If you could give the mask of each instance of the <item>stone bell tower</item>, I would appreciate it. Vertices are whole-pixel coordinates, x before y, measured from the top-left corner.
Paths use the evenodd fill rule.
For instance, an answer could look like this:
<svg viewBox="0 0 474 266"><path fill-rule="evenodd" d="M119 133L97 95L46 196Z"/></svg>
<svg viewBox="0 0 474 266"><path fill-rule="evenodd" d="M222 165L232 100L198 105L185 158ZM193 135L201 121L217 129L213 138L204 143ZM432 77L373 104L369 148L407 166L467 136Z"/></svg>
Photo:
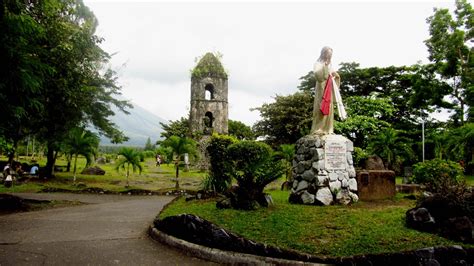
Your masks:
<svg viewBox="0 0 474 266"><path fill-rule="evenodd" d="M192 70L191 85L191 105L189 123L190 121L190 128L192 133L201 133L205 136L210 135L214 132L221 134L228 134L228 81L227 74L218 58L213 53L206 53L199 61L195 68Z"/></svg>

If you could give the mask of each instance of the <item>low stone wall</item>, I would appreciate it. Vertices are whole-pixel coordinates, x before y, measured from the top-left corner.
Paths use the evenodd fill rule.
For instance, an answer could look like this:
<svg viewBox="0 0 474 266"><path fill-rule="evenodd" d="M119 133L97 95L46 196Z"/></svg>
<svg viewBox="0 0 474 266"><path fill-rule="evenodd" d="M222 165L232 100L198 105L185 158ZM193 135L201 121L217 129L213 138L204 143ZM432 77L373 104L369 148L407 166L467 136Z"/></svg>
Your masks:
<svg viewBox="0 0 474 266"><path fill-rule="evenodd" d="M474 249L459 246L439 247L430 247L417 250L395 253L371 254L347 257L333 258L321 256L320 257L282 249L251 241L230 232L194 215L183 214L178 216L168 217L162 220L157 219L150 231L151 236L155 239L166 244L182 249L192 255L220 263L231 264L270 264L291 265L318 264L345 265L382 265L386 266L397 265L474 265Z"/></svg>

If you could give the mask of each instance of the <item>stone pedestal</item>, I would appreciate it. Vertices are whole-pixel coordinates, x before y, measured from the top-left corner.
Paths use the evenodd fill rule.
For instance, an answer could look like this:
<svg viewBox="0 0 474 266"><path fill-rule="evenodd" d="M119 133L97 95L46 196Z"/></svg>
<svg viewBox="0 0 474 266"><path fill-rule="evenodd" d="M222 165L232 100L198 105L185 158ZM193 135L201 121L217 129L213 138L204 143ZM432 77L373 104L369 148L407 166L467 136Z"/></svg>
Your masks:
<svg viewBox="0 0 474 266"><path fill-rule="evenodd" d="M289 200L292 203L323 205L328 205L336 203L345 205L358 201L357 189L356 172L353 163L352 153L353 151L353 143L348 139L343 136L331 134L332 135L308 135L298 140L295 147L296 153L293 162L293 166L292 170L294 179Z"/></svg>

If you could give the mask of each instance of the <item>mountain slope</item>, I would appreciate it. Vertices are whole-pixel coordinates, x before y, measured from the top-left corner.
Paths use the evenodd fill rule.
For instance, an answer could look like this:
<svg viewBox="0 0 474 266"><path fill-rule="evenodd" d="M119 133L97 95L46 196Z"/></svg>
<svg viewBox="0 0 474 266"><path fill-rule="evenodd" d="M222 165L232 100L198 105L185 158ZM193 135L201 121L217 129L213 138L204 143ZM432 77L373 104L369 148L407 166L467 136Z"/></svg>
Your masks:
<svg viewBox="0 0 474 266"><path fill-rule="evenodd" d="M159 123L167 123L166 120L158 116L135 104L133 104L134 108L128 110L130 114L126 114L113 107L115 114L111 119L125 135L129 137L128 141L117 145L134 146L140 146L144 147L148 138L150 138L152 144L160 138L160 134L163 130ZM109 139L102 136L101 138L100 145L112 145Z"/></svg>

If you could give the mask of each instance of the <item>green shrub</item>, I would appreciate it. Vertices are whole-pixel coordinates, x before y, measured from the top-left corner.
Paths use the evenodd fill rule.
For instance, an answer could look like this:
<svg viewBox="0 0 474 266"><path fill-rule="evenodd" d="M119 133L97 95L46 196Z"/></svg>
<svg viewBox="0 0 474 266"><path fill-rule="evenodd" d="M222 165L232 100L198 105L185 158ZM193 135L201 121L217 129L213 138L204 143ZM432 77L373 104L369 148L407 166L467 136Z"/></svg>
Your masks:
<svg viewBox="0 0 474 266"><path fill-rule="evenodd" d="M449 191L450 189L463 184L462 167L458 163L451 161L447 161L439 159L431 160L415 164L413 168L413 180L415 183L422 184L426 186L427 190L436 193L443 193Z"/></svg>
<svg viewBox="0 0 474 266"><path fill-rule="evenodd" d="M223 192L231 186L232 177L229 172L229 160L228 156L227 151L228 146L238 141L235 137L223 135L213 134L209 142L207 149L210 159L210 174L206 177L202 183L203 189L208 190L212 190L216 192Z"/></svg>
<svg viewBox="0 0 474 266"><path fill-rule="evenodd" d="M231 198L231 204L233 208L242 209L253 209L259 205L266 207L265 196L263 192L265 186L271 182L281 177L285 171L284 163L275 154L269 145L261 142L253 141L240 141L229 146L227 150L230 166L230 175L237 180L238 186Z"/></svg>

